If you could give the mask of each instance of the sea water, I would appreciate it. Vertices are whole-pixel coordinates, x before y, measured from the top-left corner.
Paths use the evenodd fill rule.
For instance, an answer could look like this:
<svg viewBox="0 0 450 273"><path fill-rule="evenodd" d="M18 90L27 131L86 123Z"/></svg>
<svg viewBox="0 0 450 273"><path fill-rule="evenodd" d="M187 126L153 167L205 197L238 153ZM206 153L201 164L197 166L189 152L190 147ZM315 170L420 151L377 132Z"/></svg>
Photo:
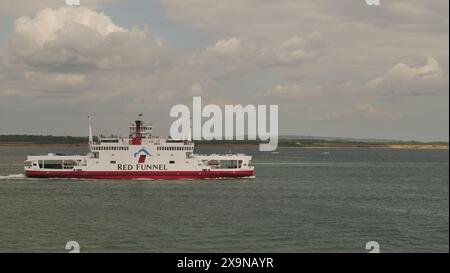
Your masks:
<svg viewBox="0 0 450 273"><path fill-rule="evenodd" d="M231 151L252 154L257 177L250 179L186 180L169 181L159 180L85 180L29 179L23 176L23 163L27 154L68 153L84 153L84 148L0 148L0 252L67 252L64 247L68 241L76 241L83 252L367 252L365 246L368 241L377 241L381 252L449 252L449 150L413 150L349 148L325 149L281 148L275 153L263 153L251 148ZM204 148L196 149L202 153L228 152L229 148Z"/></svg>

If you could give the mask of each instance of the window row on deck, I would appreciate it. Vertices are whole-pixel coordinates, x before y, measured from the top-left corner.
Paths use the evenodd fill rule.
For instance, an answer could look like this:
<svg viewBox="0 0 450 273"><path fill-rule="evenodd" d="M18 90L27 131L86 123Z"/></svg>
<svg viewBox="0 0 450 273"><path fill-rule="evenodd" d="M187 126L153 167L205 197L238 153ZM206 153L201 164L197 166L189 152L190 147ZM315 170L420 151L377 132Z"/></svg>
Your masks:
<svg viewBox="0 0 450 273"><path fill-rule="evenodd" d="M191 146L178 146L170 147L162 146L158 146L157 149L159 151L191 151L195 148Z"/></svg>
<svg viewBox="0 0 450 273"><path fill-rule="evenodd" d="M91 148L93 149L91 150L96 151L128 151L129 149L129 147L127 146L95 146Z"/></svg>

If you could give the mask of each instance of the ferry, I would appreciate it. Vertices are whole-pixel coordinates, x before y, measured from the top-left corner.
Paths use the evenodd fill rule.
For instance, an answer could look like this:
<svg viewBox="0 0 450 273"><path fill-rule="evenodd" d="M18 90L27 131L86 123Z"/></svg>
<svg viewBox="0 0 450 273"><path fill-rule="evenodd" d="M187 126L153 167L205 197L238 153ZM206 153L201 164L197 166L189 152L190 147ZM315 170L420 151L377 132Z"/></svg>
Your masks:
<svg viewBox="0 0 450 273"><path fill-rule="evenodd" d="M33 178L57 178L80 179L203 179L226 178L249 178L254 177L254 168L251 164L251 156L243 154L219 154L202 155L194 153L195 145L189 136L187 140L153 136L151 132L153 128L142 121L142 114L138 119L129 126L130 133L128 137L113 136L109 137L99 136L94 142L90 116L89 120L89 150L87 154L81 155L70 155L51 153L44 155L28 155L24 165L25 176Z"/></svg>

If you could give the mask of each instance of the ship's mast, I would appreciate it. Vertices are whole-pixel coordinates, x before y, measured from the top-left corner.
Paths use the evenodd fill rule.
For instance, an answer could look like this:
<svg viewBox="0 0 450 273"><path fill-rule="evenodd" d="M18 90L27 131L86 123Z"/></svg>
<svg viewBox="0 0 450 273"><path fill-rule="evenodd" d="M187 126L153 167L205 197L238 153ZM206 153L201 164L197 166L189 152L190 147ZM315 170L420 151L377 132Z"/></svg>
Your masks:
<svg viewBox="0 0 450 273"><path fill-rule="evenodd" d="M192 132L192 118L191 116L189 124L189 128L188 139L187 138L188 142L192 142L192 134L191 136Z"/></svg>
<svg viewBox="0 0 450 273"><path fill-rule="evenodd" d="M89 122L89 145L92 145L93 144L93 140L92 127L91 121L91 117L89 114L88 118Z"/></svg>

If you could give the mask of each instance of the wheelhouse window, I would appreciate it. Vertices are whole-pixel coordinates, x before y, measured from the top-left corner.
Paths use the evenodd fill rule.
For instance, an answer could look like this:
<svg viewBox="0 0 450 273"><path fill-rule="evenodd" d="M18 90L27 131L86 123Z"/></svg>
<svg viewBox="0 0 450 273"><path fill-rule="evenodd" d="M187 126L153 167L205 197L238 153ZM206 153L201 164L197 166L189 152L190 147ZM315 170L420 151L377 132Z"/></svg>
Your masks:
<svg viewBox="0 0 450 273"><path fill-rule="evenodd" d="M209 160L205 163L212 169L234 169L241 168L242 164L242 160L236 161L238 160Z"/></svg>
<svg viewBox="0 0 450 273"><path fill-rule="evenodd" d="M64 160L63 163L63 168L66 169L73 169L73 168L76 164L77 163L73 160Z"/></svg>
<svg viewBox="0 0 450 273"><path fill-rule="evenodd" d="M63 161L61 160L44 160L46 161L39 161L44 163L42 168L40 163L40 168L51 169L63 169Z"/></svg>
<svg viewBox="0 0 450 273"><path fill-rule="evenodd" d="M220 160L219 167L221 169L234 169L238 168L238 164L237 160Z"/></svg>

